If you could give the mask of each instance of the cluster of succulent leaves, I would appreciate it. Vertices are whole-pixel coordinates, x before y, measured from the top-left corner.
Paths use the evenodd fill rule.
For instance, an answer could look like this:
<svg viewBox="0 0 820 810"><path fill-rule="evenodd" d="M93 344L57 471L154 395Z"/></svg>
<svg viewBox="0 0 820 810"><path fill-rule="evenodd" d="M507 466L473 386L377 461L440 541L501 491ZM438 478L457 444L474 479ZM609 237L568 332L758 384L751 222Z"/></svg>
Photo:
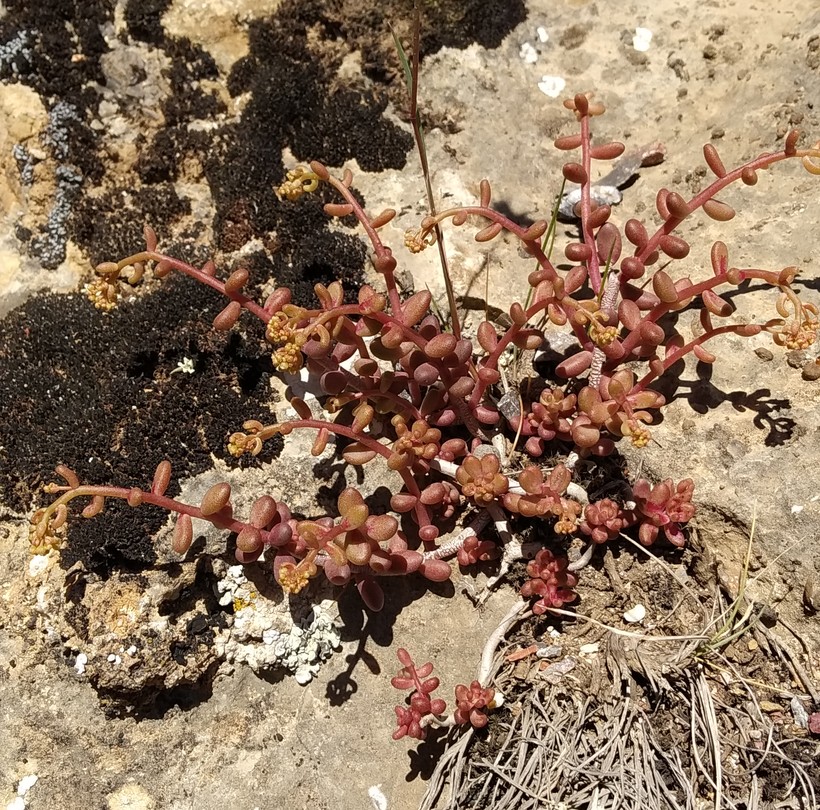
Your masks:
<svg viewBox="0 0 820 810"><path fill-rule="evenodd" d="M213 327L230 331L245 312L263 321L277 371L305 375L322 391L320 414L295 396L290 402L296 417L270 424L249 420L227 440L232 455L258 454L268 438L296 430L314 433L313 454L320 455L332 439L339 441L341 455L349 465L386 464L403 482L390 501L393 514L373 515L358 490L348 487L338 497L338 515L296 521L285 504L263 494L245 520L233 515L228 484L216 485L197 506L165 497L171 467L161 464L149 490L82 485L67 467L59 470L66 484L49 486L58 499L34 515L31 534L34 550L45 551L63 542L69 501L81 495L92 499L83 515L97 515L108 497L159 505L179 515L173 542L178 553L187 553L193 537L192 518L203 518L236 534L236 558L245 563L264 555L284 590L296 594L321 572L334 584L355 583L368 607L379 610L383 602L380 577L416 573L436 582L452 576L448 556L468 565L498 554L493 542L463 531L456 543L439 537L441 522L467 509L487 510L495 523L519 517L544 521L560 539L575 535L603 544L634 525L643 544L652 544L661 532L676 546L684 543L682 528L694 514L692 481L636 482L622 498L590 502L568 493L579 463L610 454L621 439L643 448L664 397L650 386L689 353L708 364L717 358L705 345L719 335L753 336L765 331L781 346L804 349L816 339L818 308L802 301L792 287L797 269L768 270L732 267L724 242L713 243L710 275L704 279L669 273L669 265L687 258L690 245L673 231L697 210L722 223L735 214L717 195L731 183L755 184L758 172L786 159L800 159L811 173L820 174L820 148L797 149L798 133L790 133L782 150L764 153L729 172L711 144L704 147L705 161L716 179L691 199L663 188L657 195L657 227L629 218L621 229L611 221L611 208L594 202L591 161L612 160L624 151L623 143L592 144L590 122L604 107L580 94L564 103L579 121L578 133L556 139L558 150L581 150L579 159L564 164L564 179L580 185L579 238L563 250L570 269L554 265L545 244L551 225L544 219L523 227L492 208L490 183L481 181L479 203L442 210L405 235L405 246L414 253L433 243L443 220L459 226L481 220L475 239L485 243L503 232L513 235L537 264L505 330L486 319L469 338L453 312L448 326L436 314L428 290L403 297L396 282L397 259L378 233L396 214L392 209L370 217L354 194L349 170L339 179L318 161L292 170L278 192L294 203L323 184L336 191L340 202L324 205L330 217L356 217L372 246L372 264L382 283L363 286L347 298L339 282L316 286L318 308L294 303L289 288L276 288L261 305L244 292L249 273L239 268L223 281L210 261L200 269L158 251L155 232L146 227L147 249L117 262L102 263L87 291L96 306L113 309L125 283L136 283L149 268L155 278L179 271L208 285L228 299ZM566 330L576 341L536 397L528 384L509 392L505 371L514 353L541 348L547 331ZM577 578L558 554L545 549L531 564L523 595L534 598L536 612L572 601ZM726 294L751 279L775 289L775 316L759 324L732 317L736 307ZM399 718L401 734L418 736L420 717L440 707L408 669L417 703ZM686 308L700 311L700 330L688 340L663 319ZM481 695L470 709L466 695L462 715L476 726ZM510 445L525 461L510 472ZM540 460L548 455L566 460L551 469Z"/></svg>
<svg viewBox="0 0 820 810"><path fill-rule="evenodd" d="M397 729L393 734L393 740L399 740L406 736L418 740L425 740L428 726L437 722L446 711L446 703L443 699L430 697L440 684L439 678L431 675L434 666L430 661L418 668L406 650L400 647L396 653L403 668L390 680L393 687L400 690L411 689L406 706L396 706ZM486 711L499 705L500 701L494 689L482 686L474 679L469 686L460 684L455 687L456 708L453 713L451 722L456 725L469 725L475 728L483 728L488 722Z"/></svg>

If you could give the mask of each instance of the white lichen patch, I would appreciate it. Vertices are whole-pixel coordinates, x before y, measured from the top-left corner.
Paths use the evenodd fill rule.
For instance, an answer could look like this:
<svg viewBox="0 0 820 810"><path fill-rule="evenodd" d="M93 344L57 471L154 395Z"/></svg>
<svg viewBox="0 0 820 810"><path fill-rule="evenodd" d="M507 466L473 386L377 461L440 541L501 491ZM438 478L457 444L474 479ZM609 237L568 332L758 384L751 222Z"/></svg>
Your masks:
<svg viewBox="0 0 820 810"><path fill-rule="evenodd" d="M258 595L253 584L245 577L244 568L238 565L228 567L217 585L222 606L232 604L235 612L233 625L222 639L216 641L222 655L231 663L244 663L256 671L281 668L293 673L298 683L307 684L318 672L322 662L328 659L340 645L340 633L329 611L334 603L327 599L311 607L302 618L293 618L289 601L275 601Z"/></svg>

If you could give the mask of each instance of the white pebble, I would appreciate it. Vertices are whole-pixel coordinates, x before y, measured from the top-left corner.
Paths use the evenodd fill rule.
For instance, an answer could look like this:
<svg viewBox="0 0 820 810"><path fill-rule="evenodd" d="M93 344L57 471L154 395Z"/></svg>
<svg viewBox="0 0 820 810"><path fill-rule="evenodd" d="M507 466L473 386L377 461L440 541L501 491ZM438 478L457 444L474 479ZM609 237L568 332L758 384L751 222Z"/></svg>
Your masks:
<svg viewBox="0 0 820 810"><path fill-rule="evenodd" d="M625 612L623 615L624 620L629 623L639 623L646 617L646 607L639 603L634 606Z"/></svg>
<svg viewBox="0 0 820 810"><path fill-rule="evenodd" d="M29 573L30 576L35 577L44 571L45 571L49 563L48 555L38 554L31 557L28 567Z"/></svg>
<svg viewBox="0 0 820 810"><path fill-rule="evenodd" d="M88 661L87 655L83 653L79 653L76 658L74 668L78 675L84 674L85 666Z"/></svg>
<svg viewBox="0 0 820 810"><path fill-rule="evenodd" d="M372 786L368 790L368 795L372 803L373 810L388 810L388 803L387 799L381 790L381 784Z"/></svg>

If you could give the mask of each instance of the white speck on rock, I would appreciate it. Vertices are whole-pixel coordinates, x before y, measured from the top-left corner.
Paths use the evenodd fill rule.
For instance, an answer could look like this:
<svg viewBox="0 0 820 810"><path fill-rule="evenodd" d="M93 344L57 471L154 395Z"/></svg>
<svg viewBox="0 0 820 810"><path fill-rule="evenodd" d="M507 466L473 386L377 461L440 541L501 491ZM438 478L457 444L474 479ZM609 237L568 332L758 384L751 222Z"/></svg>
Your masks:
<svg viewBox="0 0 820 810"><path fill-rule="evenodd" d="M539 88L543 93L552 98L557 98L564 90L566 86L566 82L562 77L556 76L544 75L538 85Z"/></svg>
<svg viewBox="0 0 820 810"><path fill-rule="evenodd" d="M85 671L85 666L88 661L88 656L84 653L79 653L75 660L74 668L78 675L83 675Z"/></svg>
<svg viewBox="0 0 820 810"><path fill-rule="evenodd" d="M528 42L524 42L520 47L519 54L520 58L525 62L529 64L533 64L537 62L538 58L538 51Z"/></svg>
<svg viewBox="0 0 820 810"><path fill-rule="evenodd" d="M368 795L371 800L373 809L376 810L387 810L388 806L388 801L381 789L381 783L370 787L368 790Z"/></svg>
<svg viewBox="0 0 820 810"><path fill-rule="evenodd" d="M636 51L645 52L649 50L651 41L653 36L653 33L649 28L637 27L633 38L633 47Z"/></svg>
<svg viewBox="0 0 820 810"><path fill-rule="evenodd" d="M796 515L802 512L804 508L803 505L800 505L796 504L791 506L791 514Z"/></svg>
<svg viewBox="0 0 820 810"><path fill-rule="evenodd" d="M35 577L37 576L46 570L49 564L49 560L47 555L39 554L38 555L32 556L29 562L28 570L30 576Z"/></svg>
<svg viewBox="0 0 820 810"><path fill-rule="evenodd" d="M626 622L631 623L639 623L646 617L646 610L645 606L639 603L623 613L623 617Z"/></svg>
<svg viewBox="0 0 820 810"><path fill-rule="evenodd" d="M546 43L549 39L549 34L544 26L539 26L536 30L537 35L541 43Z"/></svg>
<svg viewBox="0 0 820 810"><path fill-rule="evenodd" d="M30 774L23 777L18 784L17 791L18 796L23 797L35 785L39 778L36 774Z"/></svg>

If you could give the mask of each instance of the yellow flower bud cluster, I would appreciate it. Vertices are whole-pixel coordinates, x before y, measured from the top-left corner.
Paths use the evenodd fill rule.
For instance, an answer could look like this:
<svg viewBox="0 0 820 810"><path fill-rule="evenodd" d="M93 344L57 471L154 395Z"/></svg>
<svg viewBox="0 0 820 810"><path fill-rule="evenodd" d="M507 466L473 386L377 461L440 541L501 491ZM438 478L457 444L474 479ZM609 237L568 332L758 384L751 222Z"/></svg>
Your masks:
<svg viewBox="0 0 820 810"><path fill-rule="evenodd" d="M294 201L300 198L303 194L315 191L318 187L320 180L319 176L307 167L300 165L289 171L286 176L286 180L277 188L276 192L277 196L280 200L284 198L290 201Z"/></svg>

